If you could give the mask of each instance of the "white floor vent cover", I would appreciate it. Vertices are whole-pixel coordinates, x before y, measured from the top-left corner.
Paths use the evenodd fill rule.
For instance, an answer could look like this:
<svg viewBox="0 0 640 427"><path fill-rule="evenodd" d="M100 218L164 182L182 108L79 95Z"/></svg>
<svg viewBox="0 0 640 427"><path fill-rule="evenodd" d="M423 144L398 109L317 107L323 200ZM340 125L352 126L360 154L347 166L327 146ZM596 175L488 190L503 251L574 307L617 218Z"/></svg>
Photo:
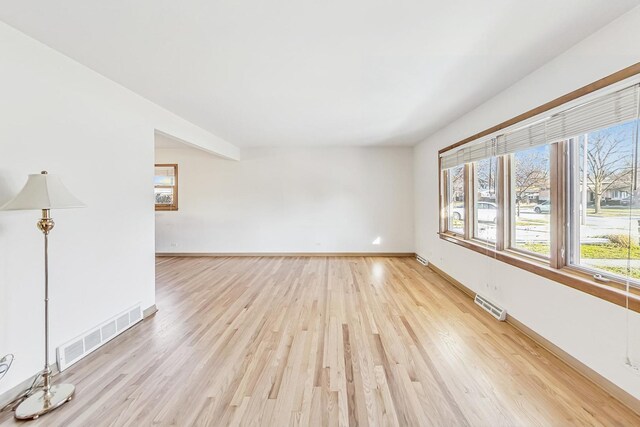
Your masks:
<svg viewBox="0 0 640 427"><path fill-rule="evenodd" d="M140 304L138 304L123 312L57 348L57 364L60 371L64 370L135 324L142 320L142 312Z"/></svg>
<svg viewBox="0 0 640 427"><path fill-rule="evenodd" d="M506 320L507 314L506 310L497 306L483 297L478 294L476 294L474 301L478 305L488 312L494 317L500 321Z"/></svg>
<svg viewBox="0 0 640 427"><path fill-rule="evenodd" d="M423 257L417 254L416 255L416 260L423 265L427 266L426 265L428 264L427 260Z"/></svg>

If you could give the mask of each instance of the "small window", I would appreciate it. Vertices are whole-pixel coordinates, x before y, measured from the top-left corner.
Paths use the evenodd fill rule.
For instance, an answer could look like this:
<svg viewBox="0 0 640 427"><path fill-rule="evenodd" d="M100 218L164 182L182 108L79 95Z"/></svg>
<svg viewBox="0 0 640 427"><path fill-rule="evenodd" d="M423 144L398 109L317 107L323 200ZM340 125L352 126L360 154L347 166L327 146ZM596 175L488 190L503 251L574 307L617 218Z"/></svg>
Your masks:
<svg viewBox="0 0 640 427"><path fill-rule="evenodd" d="M173 211L178 210L178 164L156 164L155 167L154 183L155 199L155 211Z"/></svg>

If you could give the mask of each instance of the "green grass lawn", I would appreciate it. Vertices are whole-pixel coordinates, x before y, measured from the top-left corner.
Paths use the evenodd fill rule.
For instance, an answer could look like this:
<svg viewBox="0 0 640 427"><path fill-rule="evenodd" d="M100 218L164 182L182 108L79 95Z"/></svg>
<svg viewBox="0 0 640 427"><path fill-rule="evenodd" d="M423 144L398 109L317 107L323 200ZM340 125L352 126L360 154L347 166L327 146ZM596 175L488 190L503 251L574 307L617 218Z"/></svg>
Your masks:
<svg viewBox="0 0 640 427"><path fill-rule="evenodd" d="M545 243L525 243L519 245L518 248L526 250L537 254L548 255L549 255L550 251L550 245Z"/></svg>
<svg viewBox="0 0 640 427"><path fill-rule="evenodd" d="M596 268L616 274L625 277L628 275L632 278L636 279L640 279L640 269L632 268L628 272L626 267L604 266L596 266Z"/></svg>
<svg viewBox="0 0 640 427"><path fill-rule="evenodd" d="M549 224L549 220L547 219L537 219L521 218L517 218L516 222L516 226L528 226L545 225Z"/></svg>
<svg viewBox="0 0 640 427"><path fill-rule="evenodd" d="M626 259L629 255L628 249L620 246L609 244L585 244L581 246L581 258L588 259ZM549 244L543 243L527 243L519 245L521 248L532 252L545 255L549 254L550 248ZM640 258L640 246L633 246L631 249L631 258Z"/></svg>
<svg viewBox="0 0 640 427"><path fill-rule="evenodd" d="M620 246L609 244L587 244L581 246L581 258L586 259L626 259L629 255L628 249ZM628 272L626 267L610 266L600 266L596 265L592 267L605 271L625 277L628 275L632 278L636 279L640 279L640 269L632 268ZM520 245L520 248L539 254L547 256L549 255L550 248L549 244L541 243L528 243ZM631 248L631 257L637 259L640 255L640 247L635 246Z"/></svg>
<svg viewBox="0 0 640 427"><path fill-rule="evenodd" d="M632 246L629 254L629 249L621 246L609 244L589 244L587 245L581 245L581 257L587 259L625 259L631 255L631 258L640 258L640 246Z"/></svg>

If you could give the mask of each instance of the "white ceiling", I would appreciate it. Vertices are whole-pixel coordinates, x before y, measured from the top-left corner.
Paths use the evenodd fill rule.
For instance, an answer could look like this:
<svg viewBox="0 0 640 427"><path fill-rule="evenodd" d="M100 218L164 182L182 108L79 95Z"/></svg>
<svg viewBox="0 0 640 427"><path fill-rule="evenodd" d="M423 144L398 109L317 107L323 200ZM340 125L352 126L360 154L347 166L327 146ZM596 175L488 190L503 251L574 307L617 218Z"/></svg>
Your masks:
<svg viewBox="0 0 640 427"><path fill-rule="evenodd" d="M237 146L280 145L411 145L499 92L639 3L640 0L328 0L322 1L300 0L116 0L18 1L0 0L0 19Z"/></svg>

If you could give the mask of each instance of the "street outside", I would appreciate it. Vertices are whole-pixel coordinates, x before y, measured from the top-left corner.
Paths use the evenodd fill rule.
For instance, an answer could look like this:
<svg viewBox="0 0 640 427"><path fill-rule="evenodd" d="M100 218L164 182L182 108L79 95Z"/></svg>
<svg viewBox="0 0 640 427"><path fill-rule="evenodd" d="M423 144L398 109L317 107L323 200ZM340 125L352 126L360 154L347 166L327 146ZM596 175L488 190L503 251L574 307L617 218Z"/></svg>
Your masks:
<svg viewBox="0 0 640 427"><path fill-rule="evenodd" d="M580 259L574 261L575 264L597 269L624 277L628 275L626 268L630 267L630 277L640 280L640 236L638 231L640 216L640 209L626 206L609 206L601 208L601 212L597 216L592 208L587 210L586 224L580 226ZM520 214L516 218L515 236L514 243L514 248L548 256L550 248L550 213L534 213L534 205L522 205L520 209ZM478 226L476 238L490 242L495 242L496 232L496 223L480 222Z"/></svg>

